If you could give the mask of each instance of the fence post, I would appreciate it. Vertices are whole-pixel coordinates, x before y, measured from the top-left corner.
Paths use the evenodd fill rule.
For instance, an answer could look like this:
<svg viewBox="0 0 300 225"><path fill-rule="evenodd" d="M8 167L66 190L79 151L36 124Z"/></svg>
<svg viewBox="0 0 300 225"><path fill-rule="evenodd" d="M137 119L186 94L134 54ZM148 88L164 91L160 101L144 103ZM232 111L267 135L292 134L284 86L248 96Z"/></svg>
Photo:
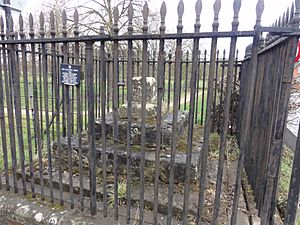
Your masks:
<svg viewBox="0 0 300 225"><path fill-rule="evenodd" d="M96 160L95 137L95 129L94 106L94 88L93 59L93 44L95 44L91 41L87 41L86 44L86 79L87 85L89 88L87 89L88 101L88 134L89 152L90 174L90 205L91 215L96 215L97 211L97 207L96 203L97 199L96 194Z"/></svg>
<svg viewBox="0 0 300 225"><path fill-rule="evenodd" d="M285 218L285 225L290 225L295 223L296 216L298 203L299 199L300 181L299 163L300 157L300 127L299 127L296 147L294 159L293 164L292 175L291 175L287 206ZM295 2L295 6L296 10L291 21L293 29L297 29L299 28L300 18L300 0L296 0ZM295 43L294 44L296 45L298 41L298 37L291 37L290 41ZM292 17L292 12L291 15Z"/></svg>
<svg viewBox="0 0 300 225"><path fill-rule="evenodd" d="M255 82L257 74L258 51L259 49L260 33L259 29L261 26L261 18L264 8L264 0L258 0L256 7L256 13L257 19L256 17L255 34L253 40L252 50L251 63L251 67L249 84L248 89L248 96L246 96L243 114L244 118L241 125L241 130L243 130L243 136L240 137L240 153L238 161L237 175L236 178L235 193L234 197L232 214L231 221L231 225L236 225L237 214L239 202L241 188L241 184L242 174L244 166L244 157L248 149L248 144L249 138L248 136L250 131L249 128L252 116L253 98Z"/></svg>

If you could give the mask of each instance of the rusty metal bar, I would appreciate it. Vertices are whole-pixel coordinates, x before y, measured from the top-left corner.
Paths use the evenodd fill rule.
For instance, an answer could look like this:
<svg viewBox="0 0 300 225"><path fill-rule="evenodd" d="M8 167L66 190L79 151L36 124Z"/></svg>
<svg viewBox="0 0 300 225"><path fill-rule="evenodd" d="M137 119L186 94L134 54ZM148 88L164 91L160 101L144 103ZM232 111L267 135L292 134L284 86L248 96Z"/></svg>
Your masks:
<svg viewBox="0 0 300 225"><path fill-rule="evenodd" d="M187 155L186 160L185 182L184 183L184 195L182 223L183 225L187 225L187 220L189 205L190 180L191 176L191 161L193 145L194 122L195 116L194 118L195 110L195 97L197 85L197 76L199 67L198 66L199 43L199 38L194 39L192 57L192 72L190 82L190 104L188 124L188 135L187 146L188 146L186 154ZM200 30L200 17L202 9L202 1L198 0L195 5L196 19L194 27L194 32L199 34Z"/></svg>
<svg viewBox="0 0 300 225"><path fill-rule="evenodd" d="M89 155L89 159L90 181L90 209L91 215L96 215L97 211L97 206L96 201L97 203L96 182L96 158L95 135L95 128L94 105L94 87L93 82L94 84L93 63L93 43L94 42L90 41L86 43L86 82L88 87L87 91L88 105L88 133Z"/></svg>
<svg viewBox="0 0 300 225"><path fill-rule="evenodd" d="M173 114L172 112L173 117L172 122L172 138L171 147L170 170L169 176L168 199L168 206L167 225L171 225L172 221L173 207L174 179L175 159L178 134L177 132L178 126L177 122L178 120L179 99L180 85L181 80L180 79L181 64L182 56L182 39L177 37L176 41L175 62L174 86L173 109ZM182 0L180 0L178 6L177 10L178 16L177 33L181 35L183 27L182 20L184 10L184 4Z"/></svg>
<svg viewBox="0 0 300 225"><path fill-rule="evenodd" d="M217 37L212 38L211 46L210 63L209 68L208 89L206 107L205 125L204 134L204 139L203 148L199 156L198 161L198 168L200 172L200 185L198 205L197 213L196 224L202 224L202 215L204 206L206 183L206 169L209 147L209 138L211 130L211 108L213 100L213 87L215 68L217 44ZM214 13L213 32L217 32L219 27L218 18L221 6L221 0L216 0L214 4Z"/></svg>
<svg viewBox="0 0 300 225"><path fill-rule="evenodd" d="M244 166L244 157L247 150L247 144L249 137L248 138L249 132L249 128L250 122L253 103L254 86L257 74L257 65L258 57L259 41L260 33L257 29L261 26L261 17L263 12L264 6L264 0L258 0L256 8L256 16L257 14L255 29L255 35L253 39L252 52L250 78L248 87L249 93L246 99L245 107L244 111L245 113L242 126L245 129L243 135L240 140L240 153L238 163L237 174L236 178L235 193L233 203L233 207L231 221L231 225L236 225L237 214L239 202L241 188L241 184L242 174Z"/></svg>
<svg viewBox="0 0 300 225"><path fill-rule="evenodd" d="M221 134L219 152L218 169L216 185L216 189L214 202L213 215L213 219L212 224L217 225L218 223L220 203L221 192L223 176L223 172L225 159L225 154L227 146L227 138L229 123L231 101L231 97L234 79L234 65L236 46L237 38L233 37L231 39L229 57L228 70L227 75L226 88L225 101L224 112L224 116L223 126L221 130ZM239 23L238 18L241 6L241 0L235 0L233 4L234 15L232 25L232 31L237 31Z"/></svg>
<svg viewBox="0 0 300 225"><path fill-rule="evenodd" d="M154 193L154 199L153 220L153 224L156 225L158 224L157 217L158 217L158 213L159 187L160 157L161 147L161 139L162 131L161 133L162 113L162 103L164 91L165 68L165 54L164 47L165 43L164 40L160 40L159 47L158 63L157 80L157 91L158 89L157 98L157 109L156 132L156 138L155 161L155 170ZM160 13L161 18L160 33L162 34L164 33L166 28L165 25L166 9L166 5L164 1L161 6Z"/></svg>
<svg viewBox="0 0 300 225"><path fill-rule="evenodd" d="M147 63L148 54L147 50L148 48L148 44L146 40L143 40L142 57L142 82L141 80L142 85L141 108L141 140L140 163L140 193L139 220L139 224L142 225L144 224L144 209L145 203L144 199L145 177L145 159L146 129L146 96L146 87L147 83L146 79L148 76L148 61ZM144 3L142 15L143 13L143 34L147 34L148 32L148 20L149 10L147 2Z"/></svg>
<svg viewBox="0 0 300 225"><path fill-rule="evenodd" d="M114 220L118 220L119 216L118 201L118 174L119 170L118 157L119 152L117 146L119 133L118 128L118 98L119 100L118 91L118 86L119 68L119 64L118 60L119 54L119 45L117 40L116 39L113 43L113 68L112 89L112 99L113 121L113 134L114 156L113 168L114 180ZM116 7L113 12L114 18L113 31L115 35L118 35L119 30L118 26L119 12L117 7Z"/></svg>

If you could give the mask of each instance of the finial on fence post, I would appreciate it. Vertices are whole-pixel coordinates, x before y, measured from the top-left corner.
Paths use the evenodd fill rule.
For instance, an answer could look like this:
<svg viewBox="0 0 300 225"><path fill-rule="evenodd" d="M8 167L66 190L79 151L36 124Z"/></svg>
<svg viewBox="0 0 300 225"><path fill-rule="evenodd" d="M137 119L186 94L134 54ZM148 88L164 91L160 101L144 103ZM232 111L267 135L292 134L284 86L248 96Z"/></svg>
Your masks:
<svg viewBox="0 0 300 225"><path fill-rule="evenodd" d="M293 16L292 23L292 27L296 29L299 28L300 16L300 0L295 0L295 12Z"/></svg>
<svg viewBox="0 0 300 225"><path fill-rule="evenodd" d="M41 12L39 17L40 27L40 31L39 32L42 38L45 36L44 21L44 16L43 12Z"/></svg>
<svg viewBox="0 0 300 225"><path fill-rule="evenodd" d="M128 34L131 35L133 34L133 20L134 12L133 8L132 3L130 3L128 9Z"/></svg>
<svg viewBox="0 0 300 225"><path fill-rule="evenodd" d="M292 21L294 14L294 2L292 2L292 4L290 14L290 23L292 23Z"/></svg>
<svg viewBox="0 0 300 225"><path fill-rule="evenodd" d="M10 15L9 20L9 28L10 36L14 36L14 23L12 15Z"/></svg>
<svg viewBox="0 0 300 225"><path fill-rule="evenodd" d="M200 32L200 28L201 26L200 21L200 17L202 9L202 2L201 0L197 0L195 7L196 19L194 26L195 32Z"/></svg>
<svg viewBox="0 0 300 225"><path fill-rule="evenodd" d="M5 36L4 31L4 23L3 18L4 17L0 16L0 25L1 35L2 37Z"/></svg>
<svg viewBox="0 0 300 225"><path fill-rule="evenodd" d="M34 38L34 32L33 21L33 17L31 13L30 12L29 19L29 36L32 38Z"/></svg>
<svg viewBox="0 0 300 225"><path fill-rule="evenodd" d="M177 29L177 33L182 33L183 26L182 21L182 19L184 11L184 4L182 0L180 0L178 4L177 10L178 16L178 22Z"/></svg>
<svg viewBox="0 0 300 225"><path fill-rule="evenodd" d="M167 10L166 8L166 4L164 0L163 2L160 9L161 23L160 28L160 32L161 34L165 33L166 26L165 25L165 19Z"/></svg>
<svg viewBox="0 0 300 225"><path fill-rule="evenodd" d="M100 34L103 35L105 34L104 27L102 25L100 28Z"/></svg>
<svg viewBox="0 0 300 225"><path fill-rule="evenodd" d="M234 0L233 5L234 15L232 25L232 29L233 31L237 31L239 23L238 17L239 19L239 14L241 6L241 0Z"/></svg>
<svg viewBox="0 0 300 225"><path fill-rule="evenodd" d="M19 15L19 33L22 40L25 36L24 27L24 25L23 18L21 12Z"/></svg>
<svg viewBox="0 0 300 225"><path fill-rule="evenodd" d="M149 10L147 2L145 2L143 8L143 13L142 11L143 15L143 27L142 29L144 34L146 34L148 30L148 20Z"/></svg>
<svg viewBox="0 0 300 225"><path fill-rule="evenodd" d="M63 10L62 15L62 31L63 37L66 37L67 35L67 17L66 12L67 11Z"/></svg>
<svg viewBox="0 0 300 225"><path fill-rule="evenodd" d="M56 33L55 30L55 20L54 13L52 10L50 13L50 34L53 38L54 37Z"/></svg>
<svg viewBox="0 0 300 225"><path fill-rule="evenodd" d="M115 7L113 11L113 16L114 20L113 25L113 32L116 36L117 35L119 31L118 27L119 13L118 7Z"/></svg>
<svg viewBox="0 0 300 225"><path fill-rule="evenodd" d="M281 27L282 26L281 15L278 20L278 26Z"/></svg>
<svg viewBox="0 0 300 225"><path fill-rule="evenodd" d="M79 17L77 9L75 7L74 16L73 14L74 20L74 36L78 36L79 34L79 28L78 24L79 20Z"/></svg>
<svg viewBox="0 0 300 225"><path fill-rule="evenodd" d="M282 26L285 27L286 25L286 16L285 11L282 16Z"/></svg>
<svg viewBox="0 0 300 225"><path fill-rule="evenodd" d="M219 25L218 18L219 20L219 14L221 7L221 0L215 0L215 2L213 6L214 12L214 19L212 27L213 25L213 30L215 33L218 29Z"/></svg>
<svg viewBox="0 0 300 225"><path fill-rule="evenodd" d="M286 22L286 26L289 26L290 24L290 20L289 22L290 14L289 16L290 11L288 6L286 13L286 20L285 18Z"/></svg>
<svg viewBox="0 0 300 225"><path fill-rule="evenodd" d="M256 23L255 27L260 27L261 25L261 20L262 14L264 10L264 0L258 0L256 7Z"/></svg>

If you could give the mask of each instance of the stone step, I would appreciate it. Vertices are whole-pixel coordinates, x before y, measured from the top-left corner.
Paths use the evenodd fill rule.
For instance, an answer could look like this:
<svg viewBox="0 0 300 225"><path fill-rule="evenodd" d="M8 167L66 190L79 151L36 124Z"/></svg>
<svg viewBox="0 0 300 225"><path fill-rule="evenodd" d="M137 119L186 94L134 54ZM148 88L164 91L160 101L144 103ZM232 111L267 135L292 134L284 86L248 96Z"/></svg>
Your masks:
<svg viewBox="0 0 300 225"><path fill-rule="evenodd" d="M175 163L174 167L175 179L175 183L182 183L185 181L186 161L186 155L183 153L175 154ZM153 148L147 148L145 152L145 177L147 181L154 181L155 163L155 152ZM160 180L168 184L171 156L169 151L163 151L162 149L160 156ZM131 157L131 171L134 176L139 177L140 168L141 154L140 149L133 149L140 146L133 146ZM118 161L119 169L120 173L126 174L127 160L127 152L125 146L116 146L118 149ZM198 157L201 147L200 145L196 150L192 152L191 163L191 182L195 182L197 177L197 165ZM114 145L107 143L106 149L107 165L107 172L113 172L114 149L115 149ZM74 167L79 165L78 144L77 137L73 135L72 140L72 159ZM68 168L67 139L62 137L61 141L62 151L62 157L63 167ZM96 148L96 153L97 169L101 172L102 165L102 161L101 159L104 152L101 143L97 143ZM87 169L89 168L89 163L88 156L89 146L84 144L82 148L83 154L83 167ZM53 142L53 162L54 166L58 164L58 150L57 152L58 144Z"/></svg>

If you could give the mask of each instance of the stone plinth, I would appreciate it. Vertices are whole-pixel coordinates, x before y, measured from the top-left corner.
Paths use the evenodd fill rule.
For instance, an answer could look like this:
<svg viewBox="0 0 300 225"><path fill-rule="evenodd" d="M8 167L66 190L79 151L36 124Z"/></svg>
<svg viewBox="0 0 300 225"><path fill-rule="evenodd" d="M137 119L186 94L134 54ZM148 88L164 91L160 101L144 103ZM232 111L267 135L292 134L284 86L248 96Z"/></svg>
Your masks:
<svg viewBox="0 0 300 225"><path fill-rule="evenodd" d="M146 77L146 105L145 112L142 112L142 104L141 106L142 98L142 90L143 92L142 83L142 77L133 77L132 80L132 118L136 120L140 120L142 113L145 113L147 119L152 119L156 118L157 114L157 100L156 79L152 77ZM119 115L120 119L126 119L127 117L127 113L128 107L127 103L123 105L122 105L119 110ZM162 111L163 116L166 112L166 108L164 104L163 103Z"/></svg>
<svg viewBox="0 0 300 225"><path fill-rule="evenodd" d="M173 114L169 113L164 115L162 119L161 134L162 132L162 144L170 145L172 140L172 130ZM156 120L152 120L154 122L145 124L146 128L146 134L145 136L147 145L155 145L156 141ZM131 128L131 136L133 145L139 145L141 140L141 123L138 121L133 121ZM177 132L180 136L184 130L187 125L188 121L188 112L183 112L179 111L177 121ZM126 143L127 137L127 119L119 119L118 124L118 139L122 142ZM112 137L113 133L113 115L114 114L110 113L106 115L105 131L106 129L106 136ZM102 127L101 119L97 119L95 128L98 139L101 137L101 133Z"/></svg>
<svg viewBox="0 0 300 225"><path fill-rule="evenodd" d="M142 77L132 77L132 110L131 117L132 115L131 135L132 145L139 145L141 141L141 128L142 126L141 121L142 113L146 115L146 123L145 121L146 133L145 137L146 139L146 144L149 146L154 146L156 142L156 137L157 129L156 131L157 108L157 87L156 79L152 77L146 77L146 87L147 88L143 89L142 84ZM162 121L161 128L162 140L162 144L166 145L170 145L172 141L172 133L173 113L167 113L166 108L163 103L162 110ZM127 139L128 107L127 103L120 107L118 114L118 137L119 141L126 143ZM182 134L183 130L187 126L188 118L188 112L184 112L178 111L177 126L177 131L178 135ZM106 114L105 123L106 137L113 137L113 112ZM101 118L96 120L96 137L99 138L101 137L102 124ZM142 101L142 93L145 89L146 95L146 108L144 112L141 105Z"/></svg>

